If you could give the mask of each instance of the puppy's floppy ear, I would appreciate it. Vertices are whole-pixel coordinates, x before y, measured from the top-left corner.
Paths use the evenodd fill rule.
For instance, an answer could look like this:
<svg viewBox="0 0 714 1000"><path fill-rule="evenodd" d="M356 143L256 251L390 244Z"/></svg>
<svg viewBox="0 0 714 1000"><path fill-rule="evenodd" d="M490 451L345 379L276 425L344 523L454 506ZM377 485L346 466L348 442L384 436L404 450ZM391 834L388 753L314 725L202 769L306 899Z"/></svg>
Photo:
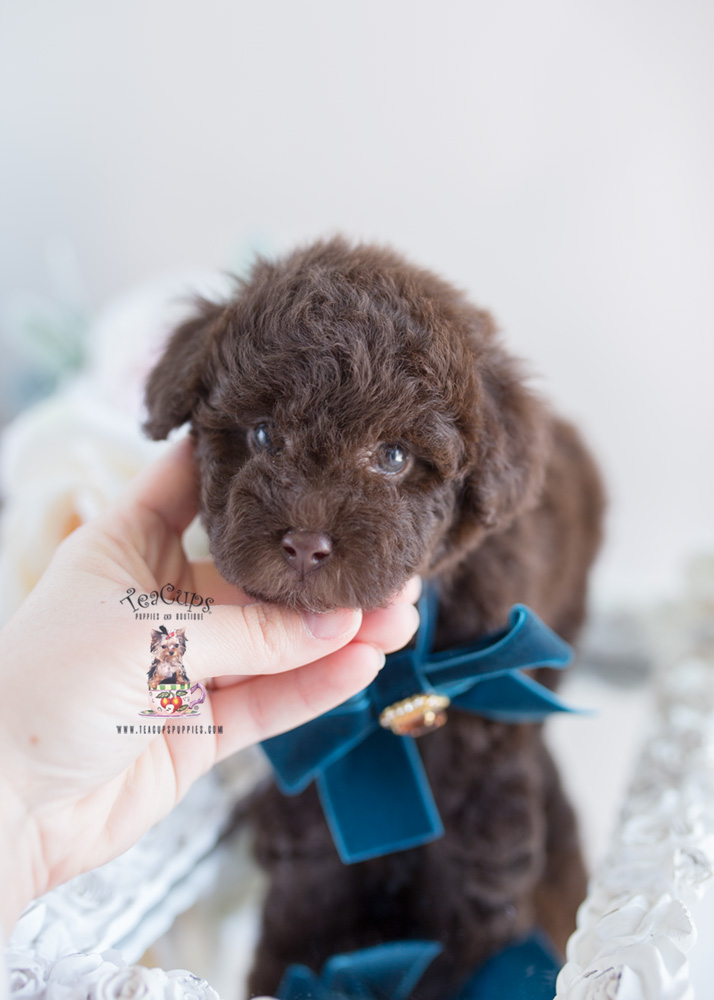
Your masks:
<svg viewBox="0 0 714 1000"><path fill-rule="evenodd" d="M163 633L158 630L152 630L151 635L151 639L150 650L153 651L157 646L160 642L163 637Z"/></svg>
<svg viewBox="0 0 714 1000"><path fill-rule="evenodd" d="M143 426L146 433L154 440L165 439L171 430L182 425L190 419L196 400L206 392L205 382L206 369L209 363L212 334L225 310L225 306L204 300L198 300L198 313L178 327L170 338L161 358L150 374L145 388L145 401L148 417Z"/></svg>
<svg viewBox="0 0 714 1000"><path fill-rule="evenodd" d="M544 404L527 387L519 364L494 345L481 360L478 369L480 383L475 443L462 494L459 530L459 543L468 545L468 537L503 529L520 514L536 505L542 489L550 449L551 433L551 418Z"/></svg>

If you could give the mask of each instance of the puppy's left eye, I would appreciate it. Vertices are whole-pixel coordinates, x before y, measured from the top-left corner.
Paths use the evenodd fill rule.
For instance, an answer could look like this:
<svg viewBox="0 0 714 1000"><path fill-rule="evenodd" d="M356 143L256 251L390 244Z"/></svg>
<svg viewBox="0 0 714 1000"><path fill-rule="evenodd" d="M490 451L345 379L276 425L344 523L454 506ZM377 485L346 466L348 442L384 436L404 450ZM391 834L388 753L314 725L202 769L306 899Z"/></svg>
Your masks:
<svg viewBox="0 0 714 1000"><path fill-rule="evenodd" d="M389 444L385 443L380 445L373 455L373 460L372 467L377 471L387 475L393 475L404 472L409 466L411 461L411 457L407 451L399 444Z"/></svg>
<svg viewBox="0 0 714 1000"><path fill-rule="evenodd" d="M277 453L280 449L280 442L278 436L273 430L268 422L262 421L249 430L248 437L249 443L254 453Z"/></svg>

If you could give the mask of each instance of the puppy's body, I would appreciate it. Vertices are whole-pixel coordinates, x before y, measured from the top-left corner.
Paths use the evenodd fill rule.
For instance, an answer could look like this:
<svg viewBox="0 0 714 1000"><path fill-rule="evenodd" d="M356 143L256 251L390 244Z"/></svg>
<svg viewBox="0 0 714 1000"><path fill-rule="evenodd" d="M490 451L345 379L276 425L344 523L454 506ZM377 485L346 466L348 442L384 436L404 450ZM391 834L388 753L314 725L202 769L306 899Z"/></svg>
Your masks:
<svg viewBox="0 0 714 1000"><path fill-rule="evenodd" d="M445 953L421 982L414 998L442 998L490 955L535 924L545 930L561 953L575 925L575 913L587 889L573 813L543 742L540 725L503 725L450 709L448 725L419 741L419 748L444 826L445 837L424 847L345 868L337 856L314 788L293 799L270 787L257 802L257 856L272 878L264 919L264 931L250 985L256 994L276 990L287 965L300 962L318 970L330 956L402 937L442 941ZM513 603L527 603L569 642L575 640L584 615L587 568L597 549L602 498L597 472L571 426L555 420L554 442L540 504L502 531L486 537L478 548L441 574L436 649L461 645L504 624ZM558 673L542 668L537 679L554 687Z"/></svg>
<svg viewBox="0 0 714 1000"><path fill-rule="evenodd" d="M204 303L201 314L178 330L148 384L149 432L158 437L191 418L200 472L202 512L218 567L227 579L261 598L320 612L338 606L379 607L415 572L440 580L438 648L461 644L504 624L512 603L527 603L566 639L573 640L583 618L587 573L599 543L602 496L596 469L573 428L558 419L527 389L518 363L503 350L490 318L439 278L409 265L391 251L334 241L307 248L273 265L260 263L235 300L222 307ZM388 939L423 937L440 939L446 952L419 987L419 996L443 996L448 975L455 980L538 919L562 947L585 887L572 816L536 725L504 725L450 710L448 724L419 743L447 833L426 847L347 867L337 858L313 788L294 799L269 790L256 807L258 856L273 876L251 988L260 993L274 992L286 965L298 961L318 969L330 955Z"/></svg>

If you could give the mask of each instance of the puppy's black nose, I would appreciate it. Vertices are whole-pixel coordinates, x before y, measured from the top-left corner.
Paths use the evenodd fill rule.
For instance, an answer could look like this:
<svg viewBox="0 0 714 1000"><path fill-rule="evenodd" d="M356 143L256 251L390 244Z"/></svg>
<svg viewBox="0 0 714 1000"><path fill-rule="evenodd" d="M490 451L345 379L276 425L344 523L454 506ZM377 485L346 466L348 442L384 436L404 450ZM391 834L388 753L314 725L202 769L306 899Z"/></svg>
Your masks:
<svg viewBox="0 0 714 1000"><path fill-rule="evenodd" d="M282 538L283 555L289 565L302 575L323 565L332 554L333 546L330 537L324 532L290 529Z"/></svg>

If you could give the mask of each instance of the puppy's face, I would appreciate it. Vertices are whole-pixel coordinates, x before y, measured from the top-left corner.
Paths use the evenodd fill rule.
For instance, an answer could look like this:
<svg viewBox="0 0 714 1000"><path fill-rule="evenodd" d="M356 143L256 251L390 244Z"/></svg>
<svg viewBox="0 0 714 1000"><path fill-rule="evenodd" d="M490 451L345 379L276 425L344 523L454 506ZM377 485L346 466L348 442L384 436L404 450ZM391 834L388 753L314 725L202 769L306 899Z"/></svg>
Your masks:
<svg viewBox="0 0 714 1000"><path fill-rule="evenodd" d="M417 388L397 365L385 366L363 379L353 372L355 343L341 342L339 352L326 347L317 328L314 343L301 342L284 362L257 351L251 377L235 371L227 386L215 386L206 403L198 406L193 418L201 476L202 510L216 564L223 575L255 597L320 612L337 606L374 608L384 603L415 571L427 568L451 524L457 499L457 474L463 450L461 436L445 414L432 406L406 414L402 399Z"/></svg>
<svg viewBox="0 0 714 1000"><path fill-rule="evenodd" d="M151 643L151 651L156 659L163 663L180 663L186 647L185 629L178 629L169 633L159 630L152 630Z"/></svg>
<svg viewBox="0 0 714 1000"><path fill-rule="evenodd" d="M390 252L332 242L293 255L277 265L260 264L235 300L222 307L204 304L201 314L177 331L147 385L148 431L157 438L187 419L192 421L199 470L202 514L216 564L225 578L257 598L318 612L340 607L374 608L386 603L414 572L430 574L461 554L527 503L539 480L542 413L495 342L491 322L435 277L410 267Z"/></svg>

